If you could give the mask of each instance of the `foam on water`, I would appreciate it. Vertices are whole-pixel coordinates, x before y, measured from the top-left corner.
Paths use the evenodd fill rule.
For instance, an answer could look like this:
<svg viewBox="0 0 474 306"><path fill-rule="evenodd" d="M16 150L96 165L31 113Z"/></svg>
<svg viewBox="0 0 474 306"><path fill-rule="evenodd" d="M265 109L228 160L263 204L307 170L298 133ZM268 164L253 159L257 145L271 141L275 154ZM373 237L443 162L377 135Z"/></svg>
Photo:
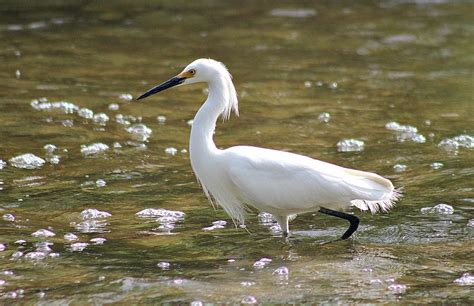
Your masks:
<svg viewBox="0 0 474 306"><path fill-rule="evenodd" d="M73 241L78 240L78 236L72 233L67 233L64 235L64 239L68 241Z"/></svg>
<svg viewBox="0 0 474 306"><path fill-rule="evenodd" d="M78 112L78 116L87 119L92 119L94 117L94 113L91 109L85 108L80 108Z"/></svg>
<svg viewBox="0 0 474 306"><path fill-rule="evenodd" d="M46 99L33 99L30 105L36 110L41 111L56 111L61 112L65 114L72 114L80 109L78 106L70 102L63 101L55 102L49 102L43 101Z"/></svg>
<svg viewBox="0 0 474 306"><path fill-rule="evenodd" d="M210 231L218 229L223 229L227 223L226 221L222 220L218 220L213 222L212 221L212 226L207 227L203 228L203 230L208 231Z"/></svg>
<svg viewBox="0 0 474 306"><path fill-rule="evenodd" d="M70 250L74 252L81 252L90 244L83 242L77 242L70 245Z"/></svg>
<svg viewBox="0 0 474 306"><path fill-rule="evenodd" d="M474 137L469 135L459 135L452 138L446 138L442 140L438 143L438 146L446 150L447 151L456 151L460 148L473 149L474 147Z"/></svg>
<svg viewBox="0 0 474 306"><path fill-rule="evenodd" d="M273 260L265 257L260 259L253 264L254 268L258 269L262 269L263 268Z"/></svg>
<svg viewBox="0 0 474 306"><path fill-rule="evenodd" d="M133 97L132 95L127 93L122 93L124 94L120 94L119 97L121 99L126 101L130 101L134 98Z"/></svg>
<svg viewBox="0 0 474 306"><path fill-rule="evenodd" d="M1 171L4 167L5 169L6 163L6 162L1 159L0 160L0 169Z"/></svg>
<svg viewBox="0 0 474 306"><path fill-rule="evenodd" d="M95 181L95 185L98 187L105 187L107 185L106 181L102 179L99 179Z"/></svg>
<svg viewBox="0 0 474 306"><path fill-rule="evenodd" d="M429 207L421 208L421 213L426 214L431 213L435 213L445 215L449 215L454 213L454 208L450 205L442 203L440 204L438 204L432 207Z"/></svg>
<svg viewBox="0 0 474 306"><path fill-rule="evenodd" d="M184 218L185 214L185 212L168 210L160 208L159 209L149 208L148 208L143 210L136 213L136 216L143 218L147 218L166 217L174 217L180 219Z"/></svg>
<svg viewBox="0 0 474 306"><path fill-rule="evenodd" d="M170 266L170 263L169 262L161 261L163 262L159 262L157 265L157 267L158 267L163 270L168 270Z"/></svg>
<svg viewBox="0 0 474 306"><path fill-rule="evenodd" d="M119 110L120 106L118 104L114 103L108 105L108 109L112 111L116 111Z"/></svg>
<svg viewBox="0 0 474 306"><path fill-rule="evenodd" d="M459 278L454 280L454 283L464 286L465 285L474 285L474 275L470 275L469 273L465 273Z"/></svg>
<svg viewBox="0 0 474 306"><path fill-rule="evenodd" d="M85 145L81 145L81 153L85 156L89 156L98 154L103 153L109 149L109 146L105 144L101 143L95 143L87 146Z"/></svg>
<svg viewBox="0 0 474 306"><path fill-rule="evenodd" d="M178 150L176 148L172 147L169 147L165 149L165 153L173 156L177 154Z"/></svg>
<svg viewBox="0 0 474 306"><path fill-rule="evenodd" d="M51 154L52 153L58 148L53 144L47 144L43 146L43 148L46 152L47 153Z"/></svg>
<svg viewBox="0 0 474 306"><path fill-rule="evenodd" d="M109 223L105 220L97 219L93 219L89 220L85 220L81 222L77 223L75 222L71 222L70 225L72 226L78 231L82 233L102 233L107 232L106 227Z"/></svg>
<svg viewBox="0 0 474 306"><path fill-rule="evenodd" d="M28 169L38 169L42 167L45 163L46 161L42 158L30 153L26 153L28 154L23 154L18 156L12 157L9 161L12 166L17 168Z"/></svg>
<svg viewBox="0 0 474 306"><path fill-rule="evenodd" d="M12 222L15 221L16 218L15 215L8 213L6 215L5 213L2 217L3 220Z"/></svg>
<svg viewBox="0 0 474 306"><path fill-rule="evenodd" d="M42 237L40 238L54 237L56 234L53 232L49 230L45 229L41 229L31 234L34 237Z"/></svg>
<svg viewBox="0 0 474 306"><path fill-rule="evenodd" d="M4 251L6 249L6 245L1 243L0 244L0 252Z"/></svg>
<svg viewBox="0 0 474 306"><path fill-rule="evenodd" d="M407 167L406 165L402 164L395 164L393 167L394 171L397 172L402 172L406 171Z"/></svg>
<svg viewBox="0 0 474 306"><path fill-rule="evenodd" d="M111 214L107 212L98 210L96 209L86 209L81 212L81 216L83 220L97 219L101 219L106 218L111 216Z"/></svg>
<svg viewBox="0 0 474 306"><path fill-rule="evenodd" d="M250 296L246 296L241 300L241 304L257 304L257 302L258 302L256 297L252 296L248 295Z"/></svg>
<svg viewBox="0 0 474 306"><path fill-rule="evenodd" d="M159 116L157 116L157 120L159 124L165 124L167 119L165 116L161 115Z"/></svg>
<svg viewBox="0 0 474 306"><path fill-rule="evenodd" d="M95 245L100 245L104 244L107 240L106 238L101 237L98 237L90 239L90 242L94 244Z"/></svg>
<svg viewBox="0 0 474 306"><path fill-rule="evenodd" d="M319 114L318 119L320 122L327 123L330 121L331 117L331 116L328 112L324 112Z"/></svg>
<svg viewBox="0 0 474 306"><path fill-rule="evenodd" d="M94 114L92 120L95 123L101 125L106 125L106 124L109 120L109 116L107 114L103 113L96 113L98 114Z"/></svg>
<svg viewBox="0 0 474 306"><path fill-rule="evenodd" d="M337 147L339 152L359 152L364 150L364 142L360 140L354 139L345 139L341 140L337 143Z"/></svg>
<svg viewBox="0 0 474 306"><path fill-rule="evenodd" d="M127 130L126 131L130 133L132 138L135 140L144 142L148 140L152 133L152 130L145 125L143 124L135 124L125 129Z"/></svg>
<svg viewBox="0 0 474 306"><path fill-rule="evenodd" d="M435 163L431 163L430 167L435 170L442 168L444 165L443 163L437 162L433 162Z"/></svg>
<svg viewBox="0 0 474 306"><path fill-rule="evenodd" d="M397 132L396 139L401 142L410 141L412 141L418 143L425 143L426 139L423 135L418 133L418 129L416 127L408 125L402 125L396 122L392 121L393 122L388 122L385 126L386 129L391 130Z"/></svg>

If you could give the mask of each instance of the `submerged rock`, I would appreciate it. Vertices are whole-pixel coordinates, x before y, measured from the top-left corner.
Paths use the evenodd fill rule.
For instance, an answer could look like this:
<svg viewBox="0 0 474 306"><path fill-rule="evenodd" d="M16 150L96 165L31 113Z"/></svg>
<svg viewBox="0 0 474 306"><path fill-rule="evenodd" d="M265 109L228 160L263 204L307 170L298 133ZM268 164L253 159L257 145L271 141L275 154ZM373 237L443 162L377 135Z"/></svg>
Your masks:
<svg viewBox="0 0 474 306"><path fill-rule="evenodd" d="M442 203L437 205L436 205L433 207L429 207L421 208L421 213L426 214L431 213L444 214L442 215L453 214L454 212L454 208L450 205Z"/></svg>

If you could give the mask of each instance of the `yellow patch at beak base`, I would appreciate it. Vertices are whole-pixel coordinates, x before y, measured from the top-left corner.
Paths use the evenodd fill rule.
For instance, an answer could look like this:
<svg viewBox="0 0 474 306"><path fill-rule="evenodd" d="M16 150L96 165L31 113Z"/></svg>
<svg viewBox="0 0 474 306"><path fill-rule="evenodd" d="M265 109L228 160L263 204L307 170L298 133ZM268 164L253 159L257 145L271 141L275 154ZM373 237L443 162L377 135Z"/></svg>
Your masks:
<svg viewBox="0 0 474 306"><path fill-rule="evenodd" d="M182 78L189 78L193 77L193 74L189 73L191 72L185 71L177 75L177 77Z"/></svg>

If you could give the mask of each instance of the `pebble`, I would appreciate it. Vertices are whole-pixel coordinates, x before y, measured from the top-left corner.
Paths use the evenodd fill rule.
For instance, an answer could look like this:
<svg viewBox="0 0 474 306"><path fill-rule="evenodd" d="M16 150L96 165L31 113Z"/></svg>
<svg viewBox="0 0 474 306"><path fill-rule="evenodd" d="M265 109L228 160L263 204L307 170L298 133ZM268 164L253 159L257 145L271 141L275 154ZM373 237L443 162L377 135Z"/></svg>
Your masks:
<svg viewBox="0 0 474 306"><path fill-rule="evenodd" d="M10 163L13 167L25 169L38 169L42 167L45 163L46 161L43 159L33 154L29 153L25 154L13 157L9 160Z"/></svg>
<svg viewBox="0 0 474 306"><path fill-rule="evenodd" d="M50 237L54 237L56 234L53 232L46 229L41 229L31 234L34 237L39 237L43 238Z"/></svg>
<svg viewBox="0 0 474 306"><path fill-rule="evenodd" d="M340 140L337 144L338 151L341 152L359 152L364 150L364 142L359 140L353 139L343 139L345 140Z"/></svg>

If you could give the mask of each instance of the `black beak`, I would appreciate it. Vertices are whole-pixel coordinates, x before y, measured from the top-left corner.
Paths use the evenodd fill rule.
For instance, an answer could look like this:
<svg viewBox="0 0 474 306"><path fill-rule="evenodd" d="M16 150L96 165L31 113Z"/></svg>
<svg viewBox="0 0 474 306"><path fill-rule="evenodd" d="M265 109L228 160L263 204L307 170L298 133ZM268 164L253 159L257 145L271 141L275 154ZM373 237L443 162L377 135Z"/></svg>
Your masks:
<svg viewBox="0 0 474 306"><path fill-rule="evenodd" d="M180 84L184 82L186 78L176 76L152 88L137 98L137 100L139 100L147 97L154 94L162 91Z"/></svg>

